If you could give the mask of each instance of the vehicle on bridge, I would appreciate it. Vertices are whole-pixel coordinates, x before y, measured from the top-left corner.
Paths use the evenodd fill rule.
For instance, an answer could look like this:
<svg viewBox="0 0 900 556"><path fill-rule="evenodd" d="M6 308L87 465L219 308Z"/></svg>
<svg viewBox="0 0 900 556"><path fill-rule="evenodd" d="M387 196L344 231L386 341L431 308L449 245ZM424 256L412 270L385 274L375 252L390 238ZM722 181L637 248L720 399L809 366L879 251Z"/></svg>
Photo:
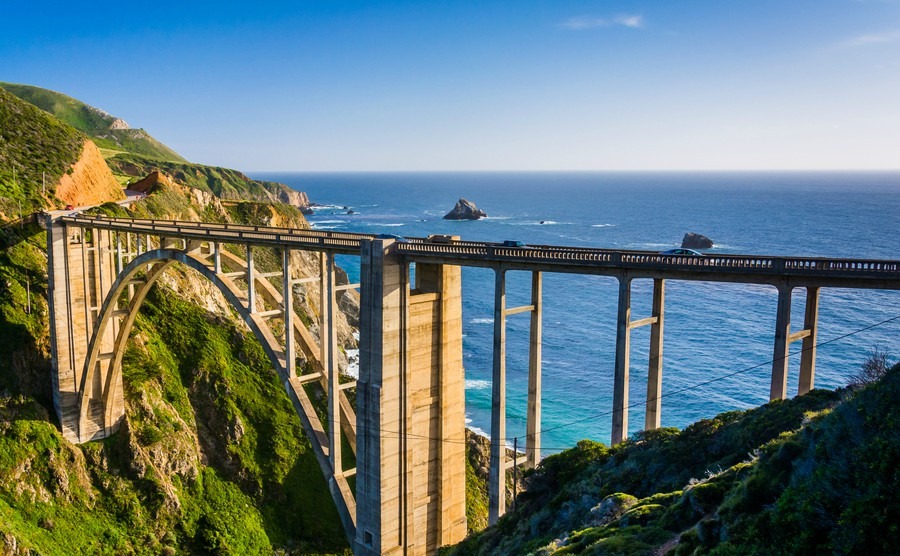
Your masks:
<svg viewBox="0 0 900 556"><path fill-rule="evenodd" d="M661 252L660 254L669 255L677 255L700 256L704 256L704 254L698 251L692 249L682 248L677 248Z"/></svg>
<svg viewBox="0 0 900 556"><path fill-rule="evenodd" d="M528 246L523 242L516 240L506 240L501 244L505 247L511 247L524 248Z"/></svg>

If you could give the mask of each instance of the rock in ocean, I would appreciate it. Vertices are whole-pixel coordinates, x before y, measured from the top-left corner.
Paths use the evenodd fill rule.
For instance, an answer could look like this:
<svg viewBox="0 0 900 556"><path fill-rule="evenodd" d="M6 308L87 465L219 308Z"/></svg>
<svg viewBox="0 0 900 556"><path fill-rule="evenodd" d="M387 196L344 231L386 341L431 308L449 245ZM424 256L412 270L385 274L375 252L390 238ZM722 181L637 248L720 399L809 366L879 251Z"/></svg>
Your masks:
<svg viewBox="0 0 900 556"><path fill-rule="evenodd" d="M684 235L681 246L682 248L693 249L708 249L713 247L714 245L713 241L707 237L703 235L691 232L689 232Z"/></svg>
<svg viewBox="0 0 900 556"><path fill-rule="evenodd" d="M475 204L461 197L453 209L443 217L443 219L452 220L475 220L488 216L483 210L477 208Z"/></svg>

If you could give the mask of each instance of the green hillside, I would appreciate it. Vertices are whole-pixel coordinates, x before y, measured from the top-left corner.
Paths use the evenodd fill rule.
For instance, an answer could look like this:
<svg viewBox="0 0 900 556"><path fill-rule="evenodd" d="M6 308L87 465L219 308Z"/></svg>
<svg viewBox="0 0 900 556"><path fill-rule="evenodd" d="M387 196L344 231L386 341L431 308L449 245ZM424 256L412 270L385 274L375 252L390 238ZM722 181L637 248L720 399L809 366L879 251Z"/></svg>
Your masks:
<svg viewBox="0 0 900 556"><path fill-rule="evenodd" d="M48 186L47 195L51 199L54 185L68 168L79 159L86 136L80 132L43 111L0 88L0 213L11 217L16 215L20 204L23 212L27 213L47 205L42 196L42 179L46 178Z"/></svg>
<svg viewBox="0 0 900 556"><path fill-rule="evenodd" d="M63 94L34 86L0 82L0 87L55 116L62 121L89 136L101 148L132 153L151 159L182 162L187 162L180 155L151 136L142 129L125 129L120 127L125 125L123 121L103 111Z"/></svg>
<svg viewBox="0 0 900 556"><path fill-rule="evenodd" d="M774 402L753 410L729 412L695 423L683 431L669 429L640 433L623 444L611 448L586 440L564 453L547 457L527 481L528 489L518 500L518 508L494 526L447 552L458 555L519 554L715 555L826 554L891 554L900 543L900 374L899 364L879 382L859 390L817 391L786 401Z"/></svg>
<svg viewBox="0 0 900 556"><path fill-rule="evenodd" d="M138 179L155 170L160 170L180 184L212 193L220 198L230 200L243 200L276 201L278 194L287 187L279 183L254 180L237 170L198 164L153 160L138 155L122 153L109 158L107 162L114 174L125 177L130 180Z"/></svg>

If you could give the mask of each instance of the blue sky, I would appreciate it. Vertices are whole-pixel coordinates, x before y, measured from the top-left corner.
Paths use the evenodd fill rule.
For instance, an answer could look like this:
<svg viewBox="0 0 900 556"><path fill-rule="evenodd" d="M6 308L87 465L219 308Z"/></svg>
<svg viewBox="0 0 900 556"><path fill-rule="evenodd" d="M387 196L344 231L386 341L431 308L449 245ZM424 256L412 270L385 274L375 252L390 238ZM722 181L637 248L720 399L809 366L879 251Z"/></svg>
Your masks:
<svg viewBox="0 0 900 556"><path fill-rule="evenodd" d="M256 171L475 170L855 169L900 169L900 0L785 0L529 1L353 2L333 0L314 2L182 2L4 3L0 44L0 80L32 84L63 92L143 127L192 161Z"/></svg>

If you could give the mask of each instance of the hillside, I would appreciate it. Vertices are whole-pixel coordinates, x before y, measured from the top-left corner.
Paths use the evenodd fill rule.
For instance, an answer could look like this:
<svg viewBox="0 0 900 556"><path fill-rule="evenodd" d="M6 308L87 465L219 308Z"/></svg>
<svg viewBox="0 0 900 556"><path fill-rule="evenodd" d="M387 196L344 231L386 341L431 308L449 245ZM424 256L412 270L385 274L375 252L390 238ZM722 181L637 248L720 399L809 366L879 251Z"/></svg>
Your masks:
<svg viewBox="0 0 900 556"><path fill-rule="evenodd" d="M813 391L808 395L746 411L733 411L694 424L683 431L668 429L642 433L613 448L585 440L566 452L546 458L527 480L527 490L518 500L519 508L491 528L446 552L453 555L522 554L675 554L755 555L784 554L892 554L900 540L900 476L896 471L900 462L900 364L879 382L857 391Z"/></svg>
<svg viewBox="0 0 900 556"><path fill-rule="evenodd" d="M83 134L0 88L0 198L0 212L9 217L17 214L18 206L13 209L11 205L21 203L23 212L27 213L51 204L56 182L79 160L86 138ZM49 185L46 198L42 193L42 180Z"/></svg>
<svg viewBox="0 0 900 556"><path fill-rule="evenodd" d="M248 200L292 205L309 212L310 203L306 195L280 183L254 180L236 170L192 163L155 139L142 129L131 129L125 121L83 102L60 93L33 86L0 82L0 91L4 90L52 115L65 124L78 130L92 140L104 153L107 164L121 186L125 186L140 180L155 171L161 171L177 183L212 193L223 199L234 200ZM33 144L23 139L16 144Z"/></svg>
<svg viewBox="0 0 900 556"><path fill-rule="evenodd" d="M123 120L73 98L57 92L33 86L0 82L0 87L55 116L62 121L90 137L100 148L137 154L149 159L182 162L187 162L180 155L151 136L144 129L133 129Z"/></svg>
<svg viewBox="0 0 900 556"><path fill-rule="evenodd" d="M168 270L146 302L136 324L123 365L127 419L120 432L103 441L74 446L60 436L52 409L45 231L35 224L9 222L18 212L0 213L0 360L0 554L267 554L278 551L284 554L345 553L348 546L326 485L298 419L260 345L215 289L183 268ZM95 146L84 134L0 88L0 155L9 171L0 178L4 193L25 210L57 205L67 187L77 192L95 173L120 190ZM308 227L298 208L280 203L232 201L226 204L211 192L160 179L147 197L127 211L111 202L95 210L108 214ZM295 305L308 323L319 316L317 283L296 290ZM338 315L339 364L346 369L345 350L357 347L345 315ZM259 270L280 268L281 254L271 249L259 249L255 260ZM304 274L317 274L318 257L296 253L292 262ZM41 172L47 172L48 198L41 196ZM342 302L341 307L351 312L359 306Z"/></svg>

